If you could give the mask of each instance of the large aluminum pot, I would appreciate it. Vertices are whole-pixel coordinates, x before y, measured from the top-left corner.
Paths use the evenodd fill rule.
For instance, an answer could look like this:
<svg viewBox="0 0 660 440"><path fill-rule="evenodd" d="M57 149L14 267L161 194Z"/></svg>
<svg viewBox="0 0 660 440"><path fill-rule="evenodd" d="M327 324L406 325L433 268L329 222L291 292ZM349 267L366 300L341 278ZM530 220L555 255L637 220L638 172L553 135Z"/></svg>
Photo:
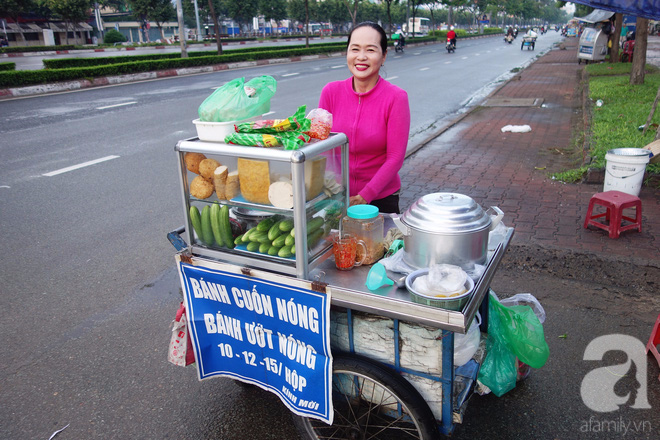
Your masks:
<svg viewBox="0 0 660 440"><path fill-rule="evenodd" d="M474 264L485 264L487 257L489 232L499 224L504 214L498 207L491 207L497 214L491 216L485 211L471 198L465 195L453 193L435 193L426 195L419 199L400 217L393 216L394 222L404 235L404 261L413 267L422 268L441 263L457 265L470 270Z"/></svg>

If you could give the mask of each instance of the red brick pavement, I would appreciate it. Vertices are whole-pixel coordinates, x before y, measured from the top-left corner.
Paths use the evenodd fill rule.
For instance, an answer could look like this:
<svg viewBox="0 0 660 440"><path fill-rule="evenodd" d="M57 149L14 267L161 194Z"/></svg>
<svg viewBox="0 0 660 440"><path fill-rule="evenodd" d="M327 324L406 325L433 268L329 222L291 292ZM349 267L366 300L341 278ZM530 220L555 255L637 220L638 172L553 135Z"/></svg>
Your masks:
<svg viewBox="0 0 660 440"><path fill-rule="evenodd" d="M568 39L566 50L555 49L547 53L494 93L492 97L527 98L544 98L542 107L480 107L407 159L401 172L402 181L401 208L405 209L421 196L434 192L455 192L468 195L485 207L498 205L505 213L504 222L516 228L513 244L531 244L628 259L633 257L649 261L654 265L660 264L660 191L644 187L641 193L643 217L642 232L624 232L619 239L610 239L605 231L582 227L591 195L602 191L602 184L564 184L552 180L547 173L577 167L570 153L573 125L582 130L582 92L579 86L582 66L577 63L577 39ZM530 133L501 133L501 127L508 125L531 125Z"/></svg>

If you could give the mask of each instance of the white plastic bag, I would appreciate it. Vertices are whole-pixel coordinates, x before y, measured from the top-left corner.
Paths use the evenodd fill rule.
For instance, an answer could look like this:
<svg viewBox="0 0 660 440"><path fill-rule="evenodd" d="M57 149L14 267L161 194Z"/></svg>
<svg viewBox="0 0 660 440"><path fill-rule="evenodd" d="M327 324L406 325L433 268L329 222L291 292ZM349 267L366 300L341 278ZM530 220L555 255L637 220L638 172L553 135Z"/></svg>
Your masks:
<svg viewBox="0 0 660 440"><path fill-rule="evenodd" d="M384 258L379 261L388 271L400 273L408 275L417 269L411 266L404 261L405 251L403 250L399 250L391 256Z"/></svg>
<svg viewBox="0 0 660 440"><path fill-rule="evenodd" d="M461 334L455 333L454 338L454 366L457 367L464 365L474 356L479 346L481 335L480 328L481 318L478 312L473 321L466 334Z"/></svg>
<svg viewBox="0 0 660 440"><path fill-rule="evenodd" d="M545 321L546 315L544 309L540 303L532 294L528 293L519 293L509 298L501 299L500 302L503 305L507 307L517 305L527 305L531 307L542 325Z"/></svg>

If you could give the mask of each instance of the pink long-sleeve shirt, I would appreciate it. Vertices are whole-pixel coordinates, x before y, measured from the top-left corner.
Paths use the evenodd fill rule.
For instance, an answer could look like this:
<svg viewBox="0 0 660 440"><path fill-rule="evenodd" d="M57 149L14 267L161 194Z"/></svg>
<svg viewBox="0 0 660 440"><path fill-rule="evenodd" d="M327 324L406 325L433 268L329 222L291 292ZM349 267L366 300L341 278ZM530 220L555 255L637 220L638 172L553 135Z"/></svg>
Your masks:
<svg viewBox="0 0 660 440"><path fill-rule="evenodd" d="M322 90L319 107L329 111L333 116L332 131L345 133L349 141L349 192L351 196L360 194L367 203L393 194L401 188L401 181L398 173L404 161L410 129L410 111L407 92L380 77L375 87L366 93L358 93L353 90L352 77L345 80L328 83ZM330 166L338 170L339 158L337 153L330 160Z"/></svg>

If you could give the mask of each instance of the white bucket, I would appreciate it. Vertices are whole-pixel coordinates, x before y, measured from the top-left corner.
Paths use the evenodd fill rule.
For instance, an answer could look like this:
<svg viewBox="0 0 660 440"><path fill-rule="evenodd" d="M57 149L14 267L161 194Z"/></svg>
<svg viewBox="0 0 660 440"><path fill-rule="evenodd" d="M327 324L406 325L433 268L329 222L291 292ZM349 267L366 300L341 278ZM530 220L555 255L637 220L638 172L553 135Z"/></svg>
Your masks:
<svg viewBox="0 0 660 440"><path fill-rule="evenodd" d="M650 158L648 150L637 148L621 148L609 150L605 157L606 161L606 170L604 182L604 191L609 191L614 190L637 196L640 192L645 170Z"/></svg>

